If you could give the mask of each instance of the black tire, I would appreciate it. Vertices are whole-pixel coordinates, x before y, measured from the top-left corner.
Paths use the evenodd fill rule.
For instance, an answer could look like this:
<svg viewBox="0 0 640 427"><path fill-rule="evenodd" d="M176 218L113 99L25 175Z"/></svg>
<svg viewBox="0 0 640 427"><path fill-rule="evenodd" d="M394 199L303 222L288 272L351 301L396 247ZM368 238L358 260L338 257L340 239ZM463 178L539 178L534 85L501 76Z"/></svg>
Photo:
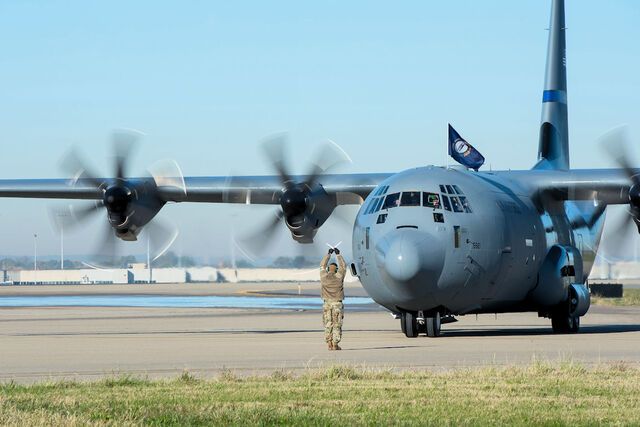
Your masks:
<svg viewBox="0 0 640 427"><path fill-rule="evenodd" d="M404 325L404 329L403 331L406 337L410 338L414 338L418 336L418 331L416 317L411 313L403 313L402 317Z"/></svg>
<svg viewBox="0 0 640 427"><path fill-rule="evenodd" d="M564 315L557 315L552 317L552 328L554 333L576 333L579 331L580 323L580 318L571 316L566 314Z"/></svg>
<svg viewBox="0 0 640 427"><path fill-rule="evenodd" d="M401 314L400 318L401 328L402 333L406 335L406 318L404 314Z"/></svg>
<svg viewBox="0 0 640 427"><path fill-rule="evenodd" d="M440 335L441 327L441 319L438 311L435 316L425 317L426 328L426 332L428 337L436 337Z"/></svg>

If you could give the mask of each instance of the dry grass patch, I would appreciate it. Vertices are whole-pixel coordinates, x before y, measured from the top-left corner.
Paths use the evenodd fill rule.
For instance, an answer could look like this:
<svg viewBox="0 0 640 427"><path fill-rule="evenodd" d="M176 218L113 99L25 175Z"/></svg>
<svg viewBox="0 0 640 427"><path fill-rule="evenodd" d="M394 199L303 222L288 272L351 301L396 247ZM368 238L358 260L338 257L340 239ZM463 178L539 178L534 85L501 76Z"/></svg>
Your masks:
<svg viewBox="0 0 640 427"><path fill-rule="evenodd" d="M594 304L602 305L623 306L640 306L640 289L623 289L623 298L610 298L596 297L592 296L590 301Z"/></svg>

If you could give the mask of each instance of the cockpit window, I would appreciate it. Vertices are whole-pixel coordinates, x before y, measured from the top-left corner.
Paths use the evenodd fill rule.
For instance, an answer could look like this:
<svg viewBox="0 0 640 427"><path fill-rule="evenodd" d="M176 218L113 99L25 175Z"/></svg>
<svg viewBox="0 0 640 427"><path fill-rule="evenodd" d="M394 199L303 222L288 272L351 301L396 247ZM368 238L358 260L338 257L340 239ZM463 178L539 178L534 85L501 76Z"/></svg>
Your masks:
<svg viewBox="0 0 640 427"><path fill-rule="evenodd" d="M383 208L387 209L396 207L399 205L400 193L392 193L388 195L387 195L384 203Z"/></svg>
<svg viewBox="0 0 640 427"><path fill-rule="evenodd" d="M451 185L446 185L447 193L450 194L455 194L455 193Z"/></svg>
<svg viewBox="0 0 640 427"><path fill-rule="evenodd" d="M442 195L442 202L445 210L450 211L451 211L451 206L448 197L444 195Z"/></svg>
<svg viewBox="0 0 640 427"><path fill-rule="evenodd" d="M450 197L452 206L455 213L456 212L463 212L462 206L457 197Z"/></svg>
<svg viewBox="0 0 640 427"><path fill-rule="evenodd" d="M446 193L446 190L444 185L439 185L440 191L442 193Z"/></svg>
<svg viewBox="0 0 640 427"><path fill-rule="evenodd" d="M369 214L371 213L373 208L378 200L378 198L372 198L369 202L364 210L364 214Z"/></svg>
<svg viewBox="0 0 640 427"><path fill-rule="evenodd" d="M403 206L420 206L420 192L414 191L410 191L412 192L403 192L401 198L400 205Z"/></svg>
<svg viewBox="0 0 640 427"><path fill-rule="evenodd" d="M378 199L377 202L374 207L373 211L374 213L379 211L381 207L384 200L384 198L382 197Z"/></svg>
<svg viewBox="0 0 640 427"><path fill-rule="evenodd" d="M466 197L462 196L459 197L459 198L463 208L466 213L472 213L472 210L470 205Z"/></svg>
<svg viewBox="0 0 640 427"><path fill-rule="evenodd" d="M423 195L423 206L428 207L429 207L436 209L441 209L440 195L436 193L432 193L424 192Z"/></svg>
<svg viewBox="0 0 640 427"><path fill-rule="evenodd" d="M457 185L453 185L453 187L456 193L459 194L463 194L463 193Z"/></svg>

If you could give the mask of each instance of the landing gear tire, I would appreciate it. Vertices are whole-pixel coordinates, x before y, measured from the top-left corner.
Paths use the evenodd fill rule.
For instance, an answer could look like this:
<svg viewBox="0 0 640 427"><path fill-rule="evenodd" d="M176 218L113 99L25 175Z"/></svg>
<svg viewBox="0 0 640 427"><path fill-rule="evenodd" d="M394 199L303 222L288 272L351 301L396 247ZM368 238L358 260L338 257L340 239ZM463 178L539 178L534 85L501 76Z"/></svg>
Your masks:
<svg viewBox="0 0 640 427"><path fill-rule="evenodd" d="M554 333L578 333L580 326L580 317L574 317L566 314L564 315L557 315L552 317L552 328Z"/></svg>
<svg viewBox="0 0 640 427"><path fill-rule="evenodd" d="M401 328L406 337L413 338L418 337L418 327L415 315L407 312L402 314L401 321Z"/></svg>
<svg viewBox="0 0 640 427"><path fill-rule="evenodd" d="M440 314L438 311L435 316L425 317L426 328L426 332L428 337L436 337L440 335L441 327L441 319Z"/></svg>

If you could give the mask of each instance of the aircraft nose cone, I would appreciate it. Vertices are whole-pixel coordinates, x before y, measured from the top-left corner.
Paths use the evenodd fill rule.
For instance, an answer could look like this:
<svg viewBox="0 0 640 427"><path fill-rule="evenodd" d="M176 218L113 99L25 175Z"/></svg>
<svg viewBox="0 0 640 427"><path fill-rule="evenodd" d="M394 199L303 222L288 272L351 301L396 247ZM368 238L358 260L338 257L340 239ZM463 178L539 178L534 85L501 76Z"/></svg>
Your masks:
<svg viewBox="0 0 640 427"><path fill-rule="evenodd" d="M384 264L387 272L391 278L398 281L405 282L414 278L420 271L422 267L422 261L420 258L420 252L418 242L409 235L405 233L392 240L386 252Z"/></svg>
<svg viewBox="0 0 640 427"><path fill-rule="evenodd" d="M400 229L392 232L385 237L382 243L378 248L384 271L389 279L398 286L415 291L417 286L423 291L435 286L444 266L444 250L440 242L429 233L413 229Z"/></svg>

